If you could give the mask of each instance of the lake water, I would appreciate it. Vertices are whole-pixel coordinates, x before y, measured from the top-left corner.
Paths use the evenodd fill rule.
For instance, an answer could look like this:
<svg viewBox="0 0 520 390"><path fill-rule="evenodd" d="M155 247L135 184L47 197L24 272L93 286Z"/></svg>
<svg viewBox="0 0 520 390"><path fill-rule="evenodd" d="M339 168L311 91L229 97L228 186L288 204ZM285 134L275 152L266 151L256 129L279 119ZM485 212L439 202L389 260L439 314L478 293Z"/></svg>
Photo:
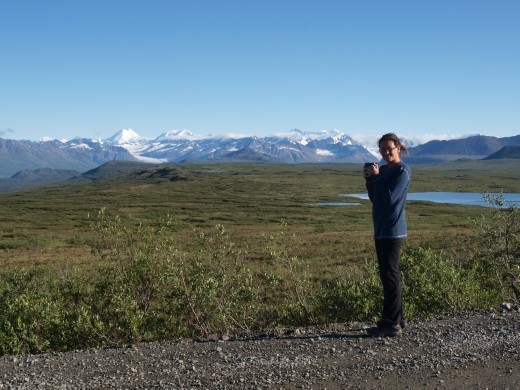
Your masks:
<svg viewBox="0 0 520 390"><path fill-rule="evenodd" d="M312 205L317 206L354 206L361 205L361 203L357 202L319 202Z"/></svg>
<svg viewBox="0 0 520 390"><path fill-rule="evenodd" d="M428 201L438 203L443 203L478 206L491 206L484 201L482 193L464 192L412 192L408 194L407 201ZM514 204L520 206L520 193L503 193L501 194L506 202L505 207ZM341 196L355 197L361 199L368 199L368 195L364 193L362 194L341 194ZM498 193L487 193L492 196L498 196Z"/></svg>

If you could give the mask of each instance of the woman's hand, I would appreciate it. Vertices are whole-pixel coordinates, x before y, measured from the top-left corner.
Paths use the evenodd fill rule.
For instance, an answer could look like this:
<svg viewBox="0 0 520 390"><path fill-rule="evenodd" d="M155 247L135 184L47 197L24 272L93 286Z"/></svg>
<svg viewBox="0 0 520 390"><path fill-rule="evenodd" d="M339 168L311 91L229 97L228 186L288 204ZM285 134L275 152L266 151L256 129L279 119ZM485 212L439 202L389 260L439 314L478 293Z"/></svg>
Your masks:
<svg viewBox="0 0 520 390"><path fill-rule="evenodd" d="M374 163L370 165L365 165L363 169L363 176L366 178L380 174L379 173L379 165L376 163Z"/></svg>

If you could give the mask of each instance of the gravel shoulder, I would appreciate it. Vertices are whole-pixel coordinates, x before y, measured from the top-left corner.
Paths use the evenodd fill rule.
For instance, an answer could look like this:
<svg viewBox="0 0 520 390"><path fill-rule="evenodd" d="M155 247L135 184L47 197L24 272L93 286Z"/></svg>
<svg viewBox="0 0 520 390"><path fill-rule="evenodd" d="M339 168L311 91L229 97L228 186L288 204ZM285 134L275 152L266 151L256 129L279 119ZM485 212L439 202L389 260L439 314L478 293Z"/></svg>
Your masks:
<svg viewBox="0 0 520 390"><path fill-rule="evenodd" d="M520 389L520 309L516 306L511 310L494 309L446 315L420 321L415 319L407 325L402 336L397 338L368 338L364 329L368 324L337 324L321 327L275 331L271 334L226 337L222 340L188 341L173 343L148 343L124 347L84 350L62 353L22 356L5 356L0 358L0 388L15 389L254 389L417 389Z"/></svg>

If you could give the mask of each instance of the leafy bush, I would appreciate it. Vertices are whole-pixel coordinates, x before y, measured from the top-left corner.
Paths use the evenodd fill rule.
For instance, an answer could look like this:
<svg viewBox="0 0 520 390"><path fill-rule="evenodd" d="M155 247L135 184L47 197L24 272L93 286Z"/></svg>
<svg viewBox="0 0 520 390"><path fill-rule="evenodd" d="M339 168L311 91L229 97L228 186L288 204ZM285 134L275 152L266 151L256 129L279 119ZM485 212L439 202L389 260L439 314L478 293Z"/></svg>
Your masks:
<svg viewBox="0 0 520 390"><path fill-rule="evenodd" d="M272 306L272 312L275 324L279 324L297 326L316 322L315 311L318 303L316 295L316 284L311 278L308 262L290 253L287 248L295 247L296 236L288 232L287 224L282 220L281 230L269 236L269 245L265 248L270 264L269 269L264 271L264 278L268 284L264 290L264 294L268 296Z"/></svg>
<svg viewBox="0 0 520 390"><path fill-rule="evenodd" d="M258 327L262 320L258 303L258 287L253 272L246 264L244 251L238 250L223 225L217 225L211 235L194 231L194 242L190 246L191 252L182 252L175 242L169 229L175 223L169 218L160 221L156 228L140 226L134 229L123 226L118 218L108 219L103 209L94 225L94 229L98 234L93 248L106 261L115 267L104 272L96 286L97 291L95 295L104 301L99 308L108 322L115 325L114 332L120 336L127 329L126 339L133 342L147 332L154 339L175 335L183 337L206 336L217 333L228 332L235 329L248 330ZM124 311L115 315L111 314L115 310Z"/></svg>
<svg viewBox="0 0 520 390"><path fill-rule="evenodd" d="M516 204L507 201L502 194L495 195L483 194L484 200L491 206L489 215L483 215L478 219L473 220L479 230L477 243L478 249L476 261L480 268L484 283L492 288L499 289L503 291L500 295L508 299L515 299L520 302L520 210Z"/></svg>
<svg viewBox="0 0 520 390"><path fill-rule="evenodd" d="M481 282L478 266L470 262L458 262L443 252L436 252L426 247L410 248L404 247L400 264L406 317L423 317L437 313L481 307L488 307L499 303L499 298L494 290L486 288ZM325 321L373 321L379 318L382 307L383 290L380 282L376 259L365 262L360 273L348 277L324 284L320 293L321 307L321 318Z"/></svg>
<svg viewBox="0 0 520 390"><path fill-rule="evenodd" d="M3 278L3 286L0 292L0 312L2 313L0 325L0 353L38 353L52 350L57 351L103 345L102 340L96 336L103 327L102 323L96 320L96 315L85 305L80 300L73 299L86 296L84 291L79 292L83 282L79 280L60 280L56 278L54 269L37 269L29 270L22 269L8 272Z"/></svg>
<svg viewBox="0 0 520 390"><path fill-rule="evenodd" d="M495 294L487 289L480 283L479 270L473 263L468 261L458 262L443 251L437 252L428 248L421 247L417 248L405 248L401 260L401 268L405 309L406 315L412 317L423 317L437 313L481 307L488 307L497 303Z"/></svg>
<svg viewBox="0 0 520 390"><path fill-rule="evenodd" d="M228 233L222 225L217 225L211 235L201 233L197 234L199 250L195 257L186 256L177 268L178 278L172 285L175 289L177 295L181 300L183 319L190 334L206 336L217 333L227 333L234 330L248 331L259 327L263 318L259 304L259 286L252 270L246 263L246 252L237 249L235 243L231 241Z"/></svg>

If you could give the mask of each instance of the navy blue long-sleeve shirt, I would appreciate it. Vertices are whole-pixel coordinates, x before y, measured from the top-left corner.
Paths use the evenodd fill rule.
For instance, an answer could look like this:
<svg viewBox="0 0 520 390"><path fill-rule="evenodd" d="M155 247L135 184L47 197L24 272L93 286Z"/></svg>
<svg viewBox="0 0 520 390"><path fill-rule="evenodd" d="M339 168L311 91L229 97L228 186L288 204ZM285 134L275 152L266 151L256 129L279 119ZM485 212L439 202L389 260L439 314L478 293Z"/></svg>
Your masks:
<svg viewBox="0 0 520 390"><path fill-rule="evenodd" d="M407 236L407 226L405 212L405 205L411 177L411 171L408 165L403 162L391 167L384 165L380 166L379 174L366 179L366 187L368 191L368 196L372 203L372 214L374 229L374 239L393 238L402 238Z"/></svg>

